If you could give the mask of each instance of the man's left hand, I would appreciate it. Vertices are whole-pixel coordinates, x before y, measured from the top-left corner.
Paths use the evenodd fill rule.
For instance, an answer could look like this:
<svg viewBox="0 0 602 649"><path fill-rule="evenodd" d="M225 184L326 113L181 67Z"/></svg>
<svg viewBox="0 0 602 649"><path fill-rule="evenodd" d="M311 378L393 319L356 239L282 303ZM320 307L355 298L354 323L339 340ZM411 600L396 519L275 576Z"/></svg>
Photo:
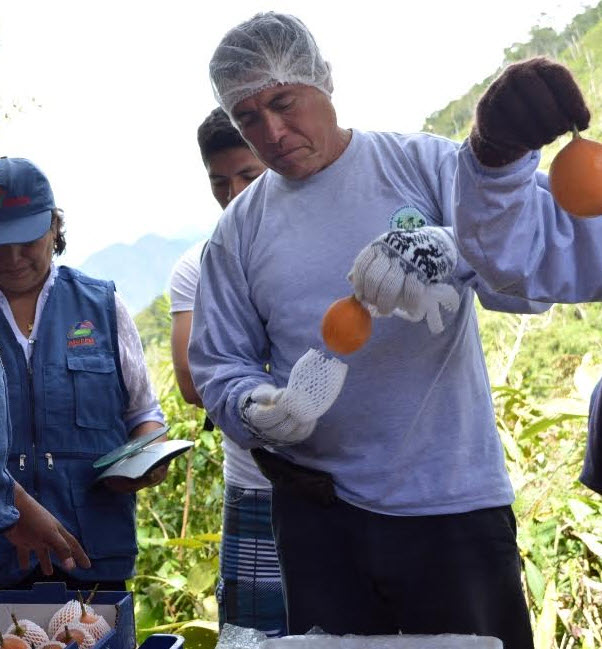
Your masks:
<svg viewBox="0 0 602 649"><path fill-rule="evenodd" d="M517 160L531 150L537 150L575 127L579 130L587 129L590 119L590 114L580 90L570 71L565 66L544 57L536 57L508 66L498 78L492 83L478 102L475 124L470 135L471 148L479 161L486 166L495 167L503 166Z"/></svg>

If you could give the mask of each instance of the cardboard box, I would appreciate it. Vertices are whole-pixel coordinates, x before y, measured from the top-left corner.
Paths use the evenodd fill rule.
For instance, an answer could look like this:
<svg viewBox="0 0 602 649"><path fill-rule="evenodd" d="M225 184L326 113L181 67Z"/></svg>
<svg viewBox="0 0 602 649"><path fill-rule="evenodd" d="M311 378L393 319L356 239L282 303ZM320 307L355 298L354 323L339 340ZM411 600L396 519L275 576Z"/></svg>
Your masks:
<svg viewBox="0 0 602 649"><path fill-rule="evenodd" d="M77 591L68 591L63 582L52 582L48 583L36 583L31 590L8 590L0 591L0 631L4 632L12 623L11 614L15 614L18 619L29 619L46 630L53 614L64 604L70 600L77 599ZM136 649L136 642L133 598L131 592L97 591L91 603L95 611L106 619L112 630L95 644L93 649ZM69 649L77 649L76 643L70 643ZM86 599L89 591L82 591L82 596ZM160 649L167 649L165 641Z"/></svg>

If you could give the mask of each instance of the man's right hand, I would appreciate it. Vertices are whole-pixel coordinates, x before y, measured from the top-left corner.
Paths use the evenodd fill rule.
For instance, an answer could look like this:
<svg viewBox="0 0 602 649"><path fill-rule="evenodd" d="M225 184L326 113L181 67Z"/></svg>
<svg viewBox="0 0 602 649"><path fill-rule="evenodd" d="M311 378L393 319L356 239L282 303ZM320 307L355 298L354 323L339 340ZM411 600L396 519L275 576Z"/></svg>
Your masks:
<svg viewBox="0 0 602 649"><path fill-rule="evenodd" d="M343 386L347 371L347 365L336 358L328 357L321 352L310 348L295 364L292 368L287 387L279 389L268 383L257 386L250 394L243 396L240 404L242 420L255 436L271 445L288 445L300 443L311 435L319 418L330 408L338 396Z"/></svg>
<svg viewBox="0 0 602 649"><path fill-rule="evenodd" d="M15 482L15 506L19 511L20 517L17 523L4 534L8 541L16 546L20 568L26 570L29 566L29 555L32 550L37 556L42 570L45 575L51 575L53 571L50 553L54 553L59 559L64 570L69 571L78 566L82 568L89 568L91 564L89 559L79 543L60 523L54 516L27 494L19 484Z"/></svg>

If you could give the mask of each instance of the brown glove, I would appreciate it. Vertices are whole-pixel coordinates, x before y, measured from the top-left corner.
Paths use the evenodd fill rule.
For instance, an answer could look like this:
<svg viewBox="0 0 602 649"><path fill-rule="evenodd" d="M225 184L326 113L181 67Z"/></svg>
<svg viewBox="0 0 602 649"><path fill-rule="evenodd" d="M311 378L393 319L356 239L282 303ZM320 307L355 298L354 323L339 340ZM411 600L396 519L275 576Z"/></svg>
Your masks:
<svg viewBox="0 0 602 649"><path fill-rule="evenodd" d="M518 159L531 150L537 150L576 126L579 131L589 126L590 114L580 90L570 72L567 68L544 57L536 57L507 67L501 75L494 81L481 98L476 108L476 120L470 135L470 143L474 153L482 164L493 167L502 166Z"/></svg>

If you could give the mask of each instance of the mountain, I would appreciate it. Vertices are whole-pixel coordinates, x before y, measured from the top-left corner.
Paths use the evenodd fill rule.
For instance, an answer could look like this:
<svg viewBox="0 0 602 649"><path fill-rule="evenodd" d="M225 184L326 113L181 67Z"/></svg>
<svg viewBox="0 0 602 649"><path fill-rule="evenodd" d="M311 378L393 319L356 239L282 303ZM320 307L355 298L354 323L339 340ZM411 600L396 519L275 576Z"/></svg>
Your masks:
<svg viewBox="0 0 602 649"><path fill-rule="evenodd" d="M132 316L152 303L155 298L167 290L170 274L174 264L181 254L198 241L200 237L173 239L168 239L155 234L150 234L141 238L133 244L114 244L95 253L79 266L79 270L95 278L113 280L120 296L124 300Z"/></svg>
<svg viewBox="0 0 602 649"><path fill-rule="evenodd" d="M504 66L530 57L545 55L564 63L572 72L585 96L592 115L592 121L586 137L597 140L602 139L602 96L599 89L602 85L602 1L573 17L573 19L560 34L550 27L535 26L530 31L530 40L525 43L514 43L504 51ZM422 130L458 140L464 139L468 135L478 99L501 70L497 70L481 82L476 84L464 95L452 101L445 107L429 116L424 123ZM562 139L543 151L542 167L547 167L560 146L566 143L566 139Z"/></svg>

